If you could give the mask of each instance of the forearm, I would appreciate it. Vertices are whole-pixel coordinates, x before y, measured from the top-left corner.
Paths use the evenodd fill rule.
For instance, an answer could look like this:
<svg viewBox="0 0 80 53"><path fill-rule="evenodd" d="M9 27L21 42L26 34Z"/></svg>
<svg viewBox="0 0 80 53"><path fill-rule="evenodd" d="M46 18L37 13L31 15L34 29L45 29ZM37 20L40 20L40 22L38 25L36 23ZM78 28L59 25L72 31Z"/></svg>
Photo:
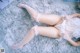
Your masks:
<svg viewBox="0 0 80 53"><path fill-rule="evenodd" d="M79 46L79 44L71 39L68 40L68 41L71 45L75 46Z"/></svg>
<svg viewBox="0 0 80 53"><path fill-rule="evenodd" d="M78 17L76 16L80 17L80 14L76 13L77 14L73 14L70 16L76 17Z"/></svg>
<svg viewBox="0 0 80 53"><path fill-rule="evenodd" d="M71 45L75 46L79 46L79 43L76 42L72 40L70 36L69 37L68 33L65 32L64 39L66 39Z"/></svg>

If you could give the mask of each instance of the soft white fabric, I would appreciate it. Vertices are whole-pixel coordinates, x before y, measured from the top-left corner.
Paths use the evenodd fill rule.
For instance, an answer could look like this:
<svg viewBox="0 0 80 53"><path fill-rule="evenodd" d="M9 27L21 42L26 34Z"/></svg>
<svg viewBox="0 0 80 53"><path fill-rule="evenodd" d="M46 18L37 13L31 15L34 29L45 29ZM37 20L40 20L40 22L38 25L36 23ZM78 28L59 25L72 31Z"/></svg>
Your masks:
<svg viewBox="0 0 80 53"><path fill-rule="evenodd" d="M70 35L72 37L78 38L79 36L80 38L80 33L79 35L80 31L80 26L79 22L80 24L80 19L78 18L65 17L67 18L65 19L64 19L62 23L56 26L60 31L62 33L60 34L61 36L66 34L64 33L67 32L69 36Z"/></svg>

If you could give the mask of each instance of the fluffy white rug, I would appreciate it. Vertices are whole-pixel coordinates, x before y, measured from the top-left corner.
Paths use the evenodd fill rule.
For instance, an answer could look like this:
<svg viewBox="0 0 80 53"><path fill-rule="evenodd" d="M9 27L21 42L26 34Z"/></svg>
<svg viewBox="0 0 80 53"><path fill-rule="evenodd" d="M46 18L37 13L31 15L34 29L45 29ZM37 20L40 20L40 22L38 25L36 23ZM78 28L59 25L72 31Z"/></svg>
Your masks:
<svg viewBox="0 0 80 53"><path fill-rule="evenodd" d="M17 5L21 2L27 2L27 4L31 6L33 8L39 12L44 13L51 13L64 16L64 15L71 14L75 13L76 12L74 8L74 4L70 2L64 2L61 0L14 0L11 4L1 11L0 12L0 37L4 36L3 37L5 38L0 39L0 48L1 48L5 49L5 53L80 53L80 47L75 47L71 46L68 42L63 39L53 39L45 37L39 36L34 36L36 37L32 40L21 49L19 49L13 50L11 47L11 46L13 43L21 41L22 39L26 34L31 27L37 24L40 25L41 25L39 22L39 24L33 21L30 16L26 10L18 8Z"/></svg>

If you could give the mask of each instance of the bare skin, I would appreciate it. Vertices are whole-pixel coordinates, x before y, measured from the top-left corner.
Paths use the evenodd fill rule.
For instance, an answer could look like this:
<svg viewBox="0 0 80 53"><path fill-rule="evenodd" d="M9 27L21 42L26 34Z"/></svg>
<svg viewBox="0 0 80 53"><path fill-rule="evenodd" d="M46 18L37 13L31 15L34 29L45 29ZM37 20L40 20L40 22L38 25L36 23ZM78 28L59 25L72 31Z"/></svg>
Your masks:
<svg viewBox="0 0 80 53"><path fill-rule="evenodd" d="M40 34L40 35L52 38L60 38L60 32L57 28L53 27L45 27L41 26L35 27L36 26L32 27L28 33L23 39L22 41L18 43L13 45L12 47L15 48L21 48L26 44L30 42L34 37L36 35L35 30L36 27L38 34ZM50 25L56 25L61 22L62 22L62 17L58 15L50 14L43 14L38 12L29 6L25 4L19 4L18 7L23 8L25 8L31 16L35 21L39 22ZM78 42L74 42L69 36L68 34L67 36L67 32L64 36L64 40L65 38L68 42L69 40L69 44L70 43L74 46L80 46L80 43ZM69 15L72 16L80 16L80 13L79 15L75 14L73 15Z"/></svg>

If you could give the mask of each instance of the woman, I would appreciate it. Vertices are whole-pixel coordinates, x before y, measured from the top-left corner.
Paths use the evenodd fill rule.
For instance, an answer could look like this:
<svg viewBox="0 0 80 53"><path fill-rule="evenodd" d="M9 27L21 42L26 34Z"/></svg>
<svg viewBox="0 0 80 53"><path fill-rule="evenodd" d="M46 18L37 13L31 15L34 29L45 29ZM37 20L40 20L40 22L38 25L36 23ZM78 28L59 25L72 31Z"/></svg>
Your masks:
<svg viewBox="0 0 80 53"><path fill-rule="evenodd" d="M71 23L70 21L73 19L79 19L79 18L73 18L78 16L80 16L80 14L73 14L73 15L68 15L63 17L63 16L55 15L55 14L43 14L36 11L37 11L30 7L31 7L25 4L20 4L18 5L20 8L25 8L31 16L35 21L40 22L49 25L49 26L46 27L43 27L43 26L35 26L31 28L27 35L24 37L24 39L19 43L18 44L15 44L13 45L13 48L22 48L25 44L29 43L30 40L32 40L34 38L34 36L39 34L43 36L46 36L51 38L59 38L62 37L67 40L68 42L71 43L73 46L80 46L80 42L78 37L78 41L73 41L72 38L74 36L70 37L70 34L75 30L76 27L67 26ZM70 22L70 23L69 23Z"/></svg>

